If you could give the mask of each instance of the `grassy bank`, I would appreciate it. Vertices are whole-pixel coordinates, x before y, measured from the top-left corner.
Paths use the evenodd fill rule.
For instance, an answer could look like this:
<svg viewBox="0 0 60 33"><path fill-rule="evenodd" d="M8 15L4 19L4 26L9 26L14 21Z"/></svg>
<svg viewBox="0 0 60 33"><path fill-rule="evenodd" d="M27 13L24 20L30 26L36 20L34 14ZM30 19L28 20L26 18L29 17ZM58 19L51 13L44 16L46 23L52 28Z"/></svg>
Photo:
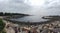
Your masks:
<svg viewBox="0 0 60 33"><path fill-rule="evenodd" d="M0 33L6 33L4 30L5 24L5 22L4 24L1 18L0 20Z"/></svg>

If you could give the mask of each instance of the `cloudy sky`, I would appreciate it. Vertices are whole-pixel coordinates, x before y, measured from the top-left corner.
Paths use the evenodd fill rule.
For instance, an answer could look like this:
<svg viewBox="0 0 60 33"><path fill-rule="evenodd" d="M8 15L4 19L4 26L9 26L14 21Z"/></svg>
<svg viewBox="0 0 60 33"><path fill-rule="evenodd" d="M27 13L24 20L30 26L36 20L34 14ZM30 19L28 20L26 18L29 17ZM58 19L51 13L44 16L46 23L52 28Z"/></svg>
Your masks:
<svg viewBox="0 0 60 33"><path fill-rule="evenodd" d="M41 14L49 14L47 13L52 14L60 14L60 0L0 0L0 12L10 12L14 13L12 12L17 13L15 12L20 13L33 14L39 15L39 14L43 15Z"/></svg>

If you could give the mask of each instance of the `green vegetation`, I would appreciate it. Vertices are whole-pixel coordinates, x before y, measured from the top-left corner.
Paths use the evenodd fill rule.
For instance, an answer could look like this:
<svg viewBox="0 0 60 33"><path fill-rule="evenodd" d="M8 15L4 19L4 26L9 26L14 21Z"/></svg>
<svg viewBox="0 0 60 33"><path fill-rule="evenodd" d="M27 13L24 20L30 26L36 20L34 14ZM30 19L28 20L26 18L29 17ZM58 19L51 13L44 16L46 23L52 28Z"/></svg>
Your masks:
<svg viewBox="0 0 60 33"><path fill-rule="evenodd" d="M0 12L0 16L10 16L17 15L26 16L30 16L28 14L16 13L6 13Z"/></svg>
<svg viewBox="0 0 60 33"><path fill-rule="evenodd" d="M1 18L0 21L0 33L5 33L7 32L4 32L5 22L4 24Z"/></svg>

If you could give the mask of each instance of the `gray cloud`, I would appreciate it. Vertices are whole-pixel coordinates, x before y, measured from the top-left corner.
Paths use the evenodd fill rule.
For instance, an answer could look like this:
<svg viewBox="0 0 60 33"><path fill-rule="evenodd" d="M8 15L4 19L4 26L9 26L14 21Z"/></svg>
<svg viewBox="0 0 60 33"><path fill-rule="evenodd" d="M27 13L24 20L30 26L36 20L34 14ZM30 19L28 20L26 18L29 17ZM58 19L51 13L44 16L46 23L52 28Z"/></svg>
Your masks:
<svg viewBox="0 0 60 33"><path fill-rule="evenodd" d="M60 15L60 0L52 0L50 1L46 1L44 7L43 7L45 10L45 14L48 15ZM43 10L43 12L44 12L44 11Z"/></svg>
<svg viewBox="0 0 60 33"><path fill-rule="evenodd" d="M7 1L0 3L0 11L5 12L16 12L21 13L22 12L23 13L28 11L31 10L31 7L28 5L24 3L23 4L23 0L11 0L9 1L5 2Z"/></svg>
<svg viewBox="0 0 60 33"><path fill-rule="evenodd" d="M41 7L37 7L35 8L25 3L24 4L24 0L5 0L1 2L0 3L0 11L3 12L11 12L24 13L30 13L28 14L32 13L30 14L36 14L37 12L38 16L40 14L44 14L42 13L47 14L49 13L50 15L52 13L53 14L57 13L55 14L59 14L60 12L60 0L46 0L45 4Z"/></svg>

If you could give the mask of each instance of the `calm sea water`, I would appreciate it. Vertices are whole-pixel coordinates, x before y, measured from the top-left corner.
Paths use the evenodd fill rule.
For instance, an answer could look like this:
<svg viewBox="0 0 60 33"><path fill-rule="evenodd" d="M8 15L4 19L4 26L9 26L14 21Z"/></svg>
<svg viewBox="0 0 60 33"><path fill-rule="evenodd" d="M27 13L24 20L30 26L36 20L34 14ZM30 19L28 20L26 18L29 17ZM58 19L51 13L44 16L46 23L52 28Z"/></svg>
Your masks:
<svg viewBox="0 0 60 33"><path fill-rule="evenodd" d="M19 21L31 22L37 22L44 21L48 21L46 20L41 18L41 16L27 16L20 18L16 19L12 19L12 20Z"/></svg>
<svg viewBox="0 0 60 33"><path fill-rule="evenodd" d="M31 22L36 22L47 21L46 19L42 19L43 16L48 16L52 15L52 16L56 15L60 15L59 11L53 11L55 12L51 11L47 11L49 12L40 12L36 13L32 16L27 16L20 18L15 19L11 19L11 20L20 21Z"/></svg>

